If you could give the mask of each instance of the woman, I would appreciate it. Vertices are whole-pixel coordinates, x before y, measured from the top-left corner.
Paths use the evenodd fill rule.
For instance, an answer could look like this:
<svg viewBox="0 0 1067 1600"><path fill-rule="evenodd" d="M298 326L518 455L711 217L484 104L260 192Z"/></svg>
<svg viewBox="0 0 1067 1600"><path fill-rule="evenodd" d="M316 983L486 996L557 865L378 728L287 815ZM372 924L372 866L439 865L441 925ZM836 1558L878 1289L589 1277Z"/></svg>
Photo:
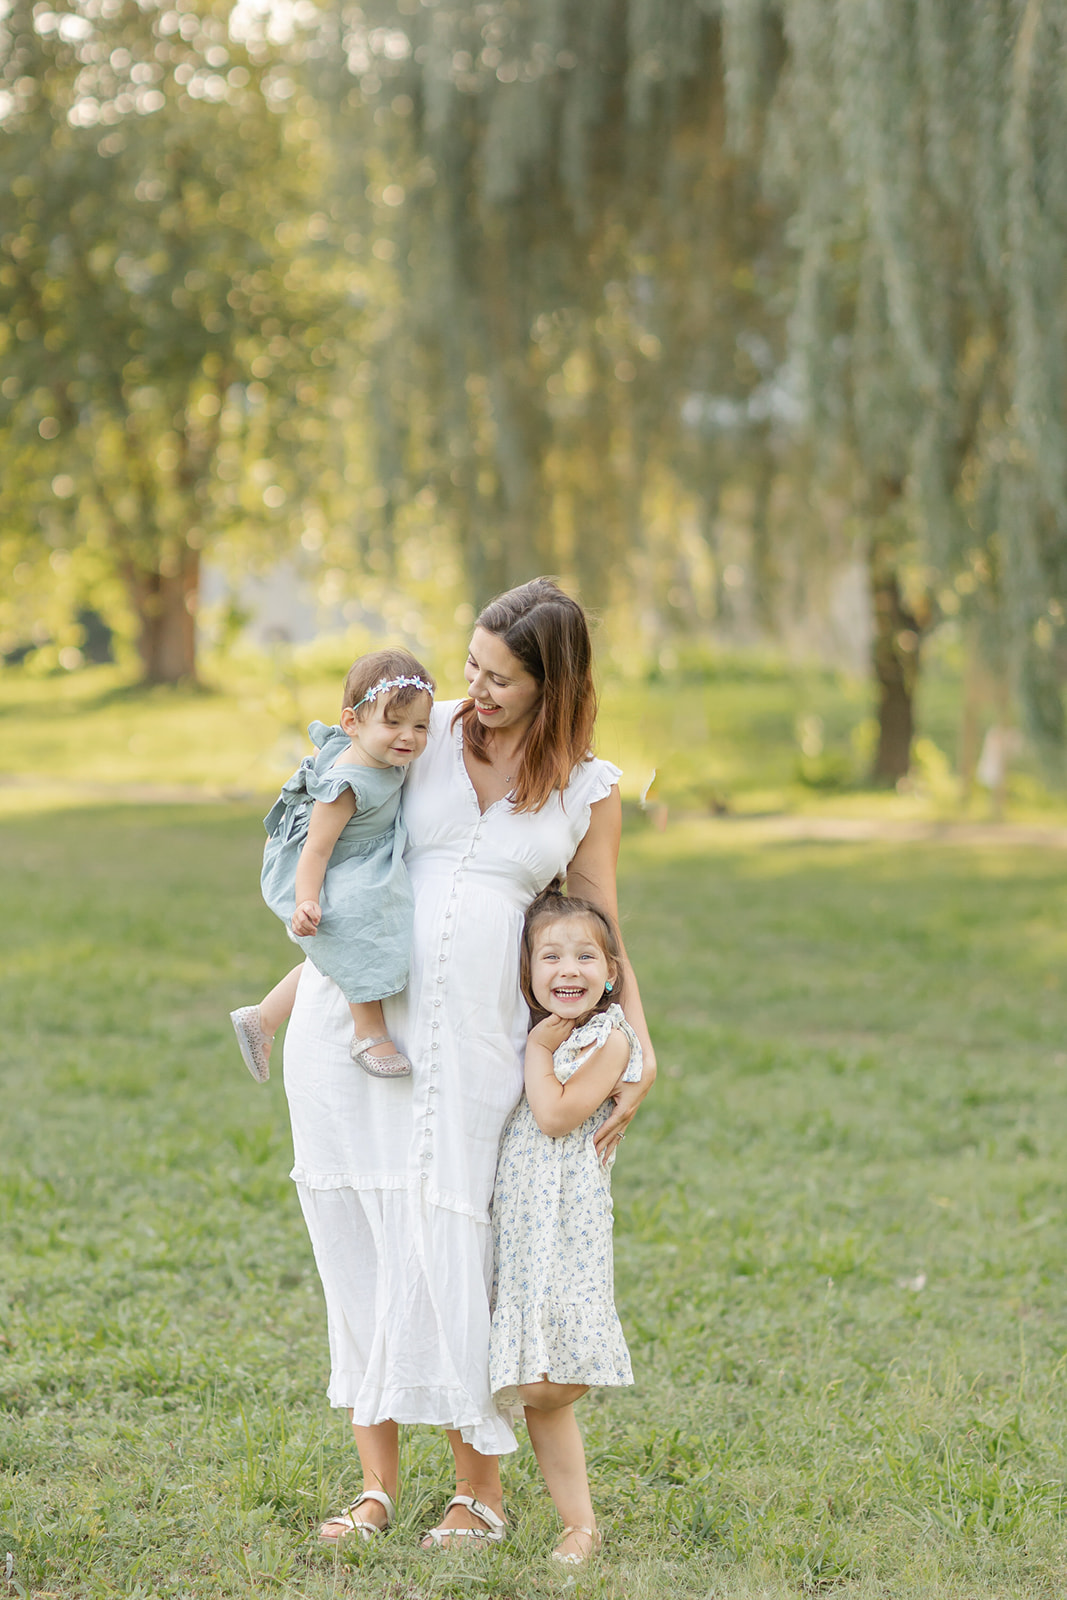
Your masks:
<svg viewBox="0 0 1067 1600"><path fill-rule="evenodd" d="M616 767L588 756L596 710L587 624L581 608L543 577L499 597L478 617L465 670L470 699L434 707L428 746L405 784L406 858L416 903L411 973L407 991L384 1004L389 1035L413 1064L412 1078L373 1081L353 1071L347 1053L350 1018L342 993L307 963L285 1043L285 1080L293 1127L296 1181L326 1297L331 1355L330 1402L349 1409L365 1482L362 1496L321 1528L323 1540L372 1536L391 1522L398 1475L398 1423L444 1425L455 1457L457 1494L425 1545L502 1538L504 1523L498 1457L516 1447L511 1427L492 1405L487 1371L492 1250L489 1212L500 1131L520 1095L528 1013L518 983L520 935L525 907L554 876L565 872L568 888L617 920L615 877L621 819ZM622 1088L597 1141L604 1154L615 1148L654 1075L654 1060L633 976L625 1010L646 1051L642 1082Z"/></svg>

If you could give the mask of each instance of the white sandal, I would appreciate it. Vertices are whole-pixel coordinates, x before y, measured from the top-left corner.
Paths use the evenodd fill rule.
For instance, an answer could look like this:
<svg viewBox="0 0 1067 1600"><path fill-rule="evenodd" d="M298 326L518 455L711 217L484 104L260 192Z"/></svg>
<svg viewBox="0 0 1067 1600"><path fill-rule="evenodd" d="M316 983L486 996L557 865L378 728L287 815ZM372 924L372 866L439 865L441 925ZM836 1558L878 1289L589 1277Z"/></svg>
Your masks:
<svg viewBox="0 0 1067 1600"><path fill-rule="evenodd" d="M468 1495L457 1494L448 1503L443 1514L446 1516L453 1507L462 1506L486 1524L486 1528L453 1528L438 1526L428 1530L423 1537L431 1541L431 1548L438 1549L451 1548L451 1541L472 1540L476 1543L498 1543L503 1541L507 1525L489 1506Z"/></svg>
<svg viewBox="0 0 1067 1600"><path fill-rule="evenodd" d="M379 1536L391 1526L395 1517L395 1503L384 1490L367 1489L353 1502L339 1513L327 1519L320 1529L319 1538L322 1543L335 1544L347 1537L349 1533L356 1532L366 1543ZM362 1504L368 1501L375 1501L384 1508L386 1515L384 1528L376 1523L357 1518L354 1514ZM333 1524L341 1524L344 1531L337 1533L324 1532Z"/></svg>
<svg viewBox="0 0 1067 1600"><path fill-rule="evenodd" d="M591 1540L591 1548L586 1554L574 1553L564 1553L557 1549L551 1551L551 1559L561 1565L576 1566L585 1565L602 1547L602 1537L597 1529L581 1525L566 1525L562 1531L561 1541L571 1534L578 1533L588 1535Z"/></svg>

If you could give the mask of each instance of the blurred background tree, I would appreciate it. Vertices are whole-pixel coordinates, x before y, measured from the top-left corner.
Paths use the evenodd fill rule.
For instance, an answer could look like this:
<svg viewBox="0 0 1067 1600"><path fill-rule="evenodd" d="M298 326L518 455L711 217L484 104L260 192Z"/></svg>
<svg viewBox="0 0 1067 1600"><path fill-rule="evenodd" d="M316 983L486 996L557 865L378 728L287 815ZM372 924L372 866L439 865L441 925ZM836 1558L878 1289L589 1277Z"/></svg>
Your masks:
<svg viewBox="0 0 1067 1600"><path fill-rule="evenodd" d="M213 541L231 563L266 561L297 540L335 577L372 594L419 584L441 604L485 596L538 570L554 570L615 619L623 651L704 637L781 641L850 557L866 559L878 738L873 775L890 784L908 771L922 642L945 619L958 619L975 659L1011 685L1052 767L1062 746L1065 484L1063 349L1067 239L1067 82L1060 71L1067 14L1040 0L901 0L836 9L808 0L490 0L154 6L83 0L65 8L14 6L4 24L0 302L4 315L2 536L28 586L44 558L64 593L112 606L118 579L137 614L146 677L191 676L199 552Z"/></svg>
<svg viewBox="0 0 1067 1600"><path fill-rule="evenodd" d="M830 8L813 0L757 0L727 7L726 78L736 147L764 153L767 185L789 211L796 284L790 343L801 384L806 425L838 467L842 453L855 464L854 506L866 527L875 623L874 659L882 716L875 775L891 783L907 773L920 636L938 616L960 616L972 649L1015 688L1031 735L1055 769L1063 754L1063 627L1067 577L1067 424L1064 360L1067 305L1067 86L1061 66L1067 42L1067 11L1042 0L886 0L877 4Z"/></svg>
<svg viewBox="0 0 1067 1600"><path fill-rule="evenodd" d="M0 511L6 555L27 589L44 577L109 610L120 592L133 613L143 675L149 683L195 679L195 625L202 551L221 530L239 531L262 556L292 520L287 511L315 476L320 370L332 361L339 297L332 257L316 258L315 182L321 140L284 111L291 84L269 50L246 50L228 35L228 7L165 11L129 2L53 10L18 3L5 17L2 61L7 103L0 146L0 302L3 378L0 388Z"/></svg>
<svg viewBox="0 0 1067 1600"><path fill-rule="evenodd" d="M594 603L661 613L665 630L706 626L730 608L716 520L725 484L745 486L754 527L749 606L763 626L772 623L774 561L769 530L771 486L792 441L795 409L782 374L787 284L783 213L759 195L757 167L726 149L720 22L699 5L677 7L669 24L651 8L613 4L435 5L402 2L344 9L340 40L346 72L334 77L337 139L363 162L341 197L378 255L394 264L404 312L372 351L378 397L371 439L391 506L421 489L454 530L475 603L534 570L559 570Z"/></svg>

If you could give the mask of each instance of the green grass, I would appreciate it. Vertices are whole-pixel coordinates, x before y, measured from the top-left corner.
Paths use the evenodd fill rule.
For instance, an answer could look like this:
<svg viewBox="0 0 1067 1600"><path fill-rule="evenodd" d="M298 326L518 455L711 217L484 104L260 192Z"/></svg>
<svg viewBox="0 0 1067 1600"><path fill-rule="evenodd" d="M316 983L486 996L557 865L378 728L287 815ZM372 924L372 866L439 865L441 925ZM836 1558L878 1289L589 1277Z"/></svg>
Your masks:
<svg viewBox="0 0 1067 1600"><path fill-rule="evenodd" d="M595 1499L609 1540L601 1562L575 1579L548 1566L554 1521L526 1446L505 1465L513 1538L500 1551L431 1559L415 1543L448 1496L447 1452L431 1429L408 1432L401 1526L377 1546L320 1551L313 1530L354 1484L354 1452L323 1396L327 1364L323 1304L288 1171L290 1147L280 1082L258 1090L240 1064L225 1014L280 973L288 947L257 895L257 808L71 809L4 823L0 1208L0 1550L14 1553L14 1594L64 1597L484 1597L837 1596L995 1600L1061 1596L1066 1588L1063 1371L1067 1360L1067 1126L1063 989L1067 857L1030 850L774 844L706 823L627 833L623 885L628 939L641 972L663 1070L616 1169L618 1298L638 1377L633 1391L593 1397L583 1407Z"/></svg>
<svg viewBox="0 0 1067 1600"><path fill-rule="evenodd" d="M870 684L835 673L757 656L724 654L687 659L673 672L604 679L598 751L624 768L623 794L634 805L656 771L651 800L677 816L726 807L736 813L785 810L904 818L958 815L960 807L951 768L957 741L959 685L949 665L933 660L922 684L914 780L905 794L874 793L863 785L875 739ZM117 666L43 677L22 670L0 669L0 814L138 799L162 788L172 800L270 795L307 751L306 723L337 718L342 677L350 659L342 640L272 656L250 654L205 662L206 691L137 688ZM1064 802L1044 791L1032 763L1022 761L1011 779L1012 820L1067 818ZM436 664L442 698L463 694L460 647ZM972 817L985 815L989 799L978 791L967 810Z"/></svg>

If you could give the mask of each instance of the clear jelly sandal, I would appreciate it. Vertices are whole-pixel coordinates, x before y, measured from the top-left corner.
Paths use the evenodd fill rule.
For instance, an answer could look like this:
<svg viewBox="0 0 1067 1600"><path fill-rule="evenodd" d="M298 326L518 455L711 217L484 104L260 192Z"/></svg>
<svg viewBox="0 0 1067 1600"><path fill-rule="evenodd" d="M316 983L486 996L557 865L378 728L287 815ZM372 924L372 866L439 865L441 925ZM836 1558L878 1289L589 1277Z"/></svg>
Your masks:
<svg viewBox="0 0 1067 1600"><path fill-rule="evenodd" d="M353 1061L371 1076L383 1078L410 1076L412 1071L410 1062L403 1054L395 1053L385 1056L376 1056L369 1053L371 1047L388 1041L389 1034L353 1039L350 1053Z"/></svg>
<svg viewBox="0 0 1067 1600"><path fill-rule="evenodd" d="M602 1539L598 1530L584 1525L568 1525L563 1528L561 1543L571 1534L582 1534L589 1537L590 1543L588 1551L583 1553L577 1551L565 1552L558 1548L552 1551L551 1559L560 1565L577 1566L586 1564L601 1548Z"/></svg>
<svg viewBox="0 0 1067 1600"><path fill-rule="evenodd" d="M269 1079L269 1060L273 1038L264 1033L261 1025L259 1005L242 1007L230 1013L230 1018L234 1028L242 1057L250 1073L257 1082L264 1083Z"/></svg>

